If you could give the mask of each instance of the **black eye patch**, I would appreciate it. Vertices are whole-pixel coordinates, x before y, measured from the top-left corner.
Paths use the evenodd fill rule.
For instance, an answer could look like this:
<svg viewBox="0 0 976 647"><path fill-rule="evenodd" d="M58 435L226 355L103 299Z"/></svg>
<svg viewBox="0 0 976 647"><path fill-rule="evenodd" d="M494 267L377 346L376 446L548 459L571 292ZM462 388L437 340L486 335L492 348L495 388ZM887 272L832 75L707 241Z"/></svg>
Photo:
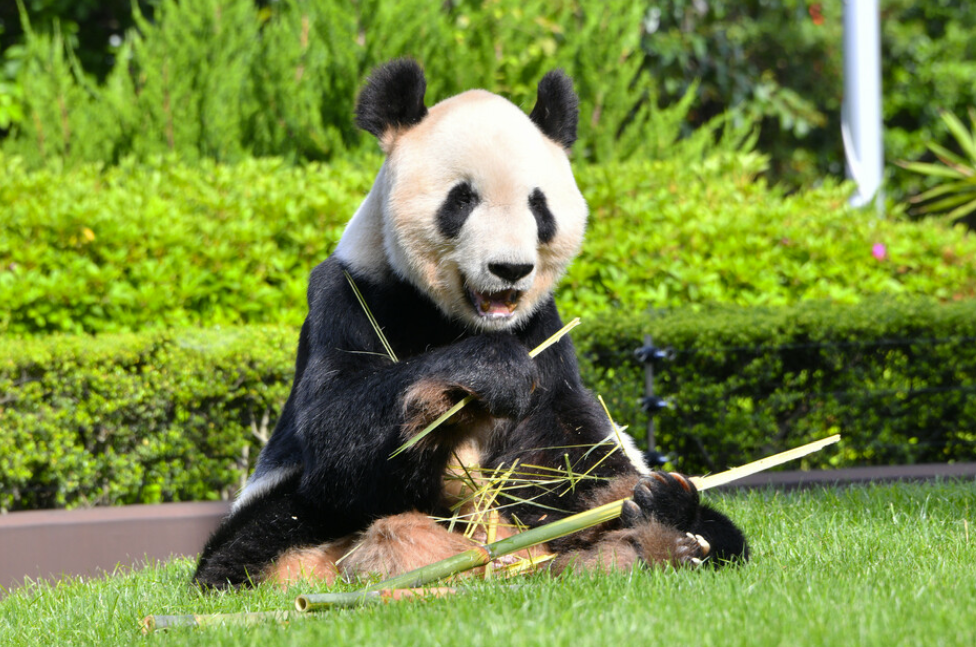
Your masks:
<svg viewBox="0 0 976 647"><path fill-rule="evenodd" d="M529 197L529 206L536 220L537 224L539 241L544 244L549 243L554 237L556 233L556 226L555 219L548 207L545 195L540 189L536 188Z"/></svg>
<svg viewBox="0 0 976 647"><path fill-rule="evenodd" d="M438 229L447 238L454 238L458 236L463 225L474 209L480 203L480 198L468 182L463 182L452 187L445 200L439 208L436 216Z"/></svg>

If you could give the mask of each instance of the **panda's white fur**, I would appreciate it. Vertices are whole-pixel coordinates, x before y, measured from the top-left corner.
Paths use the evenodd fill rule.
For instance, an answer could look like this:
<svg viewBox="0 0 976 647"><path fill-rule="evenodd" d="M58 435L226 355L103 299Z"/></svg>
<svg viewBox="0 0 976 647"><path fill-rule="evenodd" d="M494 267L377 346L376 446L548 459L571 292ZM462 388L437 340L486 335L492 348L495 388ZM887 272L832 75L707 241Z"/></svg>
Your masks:
<svg viewBox="0 0 976 647"><path fill-rule="evenodd" d="M437 103L422 122L409 129L389 132L381 142L388 156L369 194L348 225L335 254L359 272L379 280L392 271L428 295L446 315L483 331L509 328L530 317L542 299L547 297L580 247L586 225L587 205L575 182L565 148L543 135L525 113L503 97L476 89ZM435 216L452 186L467 181L481 199L466 220L457 240L448 240L437 228ZM511 316L486 316L473 307L471 294L497 293L511 288L521 293ZM529 198L538 188L558 218L555 235L547 244L538 241L537 222L529 207ZM491 263L530 264L533 271L514 282L505 281L488 270Z"/></svg>
<svg viewBox="0 0 976 647"><path fill-rule="evenodd" d="M627 569L638 563L692 565L713 554L718 561L747 558L745 539L729 518L701 503L691 481L650 471L630 437L612 426L581 380L571 340L566 337L533 360L527 352L563 326L551 291L582 243L588 210L570 169L568 151L577 137L578 101L570 79L560 71L548 72L539 83L536 105L528 116L504 98L482 91L467 92L425 108L426 79L417 63L399 59L376 69L359 96L355 122L378 138L387 157L369 193L347 227L334 254L311 271L308 314L299 337L294 384L272 436L246 489L202 551L193 580L206 587L238 586L261 580L284 582L311 575L327 581L371 573L394 574L465 551L489 535L476 519L471 537L432 522L463 501L484 471L521 466L498 530L510 534L506 519L534 528L580 510L629 497L618 520L546 544L556 555L552 568ZM401 361L393 361L382 352L347 281L351 275ZM389 454L468 395L474 401L410 451ZM567 464L589 477L567 489L539 487Z"/></svg>

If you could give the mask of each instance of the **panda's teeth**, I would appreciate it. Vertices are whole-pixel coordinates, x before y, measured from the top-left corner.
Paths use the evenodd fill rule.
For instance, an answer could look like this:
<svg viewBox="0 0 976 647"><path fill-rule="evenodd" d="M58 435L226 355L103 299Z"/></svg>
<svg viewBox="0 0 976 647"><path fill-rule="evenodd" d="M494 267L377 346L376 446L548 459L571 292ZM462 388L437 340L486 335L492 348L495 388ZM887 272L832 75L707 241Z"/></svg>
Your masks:
<svg viewBox="0 0 976 647"><path fill-rule="evenodd" d="M491 307L491 301L488 299L482 299L480 306L481 311L486 314L490 311Z"/></svg>

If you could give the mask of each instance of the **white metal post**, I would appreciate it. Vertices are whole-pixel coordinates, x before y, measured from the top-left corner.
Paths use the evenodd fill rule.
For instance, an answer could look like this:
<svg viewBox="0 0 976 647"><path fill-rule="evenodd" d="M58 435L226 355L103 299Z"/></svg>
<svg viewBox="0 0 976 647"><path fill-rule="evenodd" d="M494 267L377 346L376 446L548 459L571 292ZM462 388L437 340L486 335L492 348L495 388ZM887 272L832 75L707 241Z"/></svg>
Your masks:
<svg viewBox="0 0 976 647"><path fill-rule="evenodd" d="M848 174L857 184L857 189L850 201L853 206L865 206L875 199L879 215L883 214L883 198L882 185L884 160L883 155L882 126L881 64L879 0L844 0L844 94L842 112L842 131Z"/></svg>

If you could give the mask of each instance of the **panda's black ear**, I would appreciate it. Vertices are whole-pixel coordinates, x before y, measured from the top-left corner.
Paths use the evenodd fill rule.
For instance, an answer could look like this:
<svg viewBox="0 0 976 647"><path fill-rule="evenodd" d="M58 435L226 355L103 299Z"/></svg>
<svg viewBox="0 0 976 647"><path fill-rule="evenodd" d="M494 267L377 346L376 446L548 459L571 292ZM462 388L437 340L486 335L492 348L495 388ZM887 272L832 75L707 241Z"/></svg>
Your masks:
<svg viewBox="0 0 976 647"><path fill-rule="evenodd" d="M561 70L554 70L547 73L541 80L538 87L536 104L529 116L545 135L569 150L577 138L577 131L579 112L579 99L573 89L573 81Z"/></svg>
<svg viewBox="0 0 976 647"><path fill-rule="evenodd" d="M390 61L373 70L359 96L355 113L357 126L381 139L392 129L409 127L418 123L427 115L427 109L424 103L426 81L423 71L418 63L410 59L403 58Z"/></svg>

